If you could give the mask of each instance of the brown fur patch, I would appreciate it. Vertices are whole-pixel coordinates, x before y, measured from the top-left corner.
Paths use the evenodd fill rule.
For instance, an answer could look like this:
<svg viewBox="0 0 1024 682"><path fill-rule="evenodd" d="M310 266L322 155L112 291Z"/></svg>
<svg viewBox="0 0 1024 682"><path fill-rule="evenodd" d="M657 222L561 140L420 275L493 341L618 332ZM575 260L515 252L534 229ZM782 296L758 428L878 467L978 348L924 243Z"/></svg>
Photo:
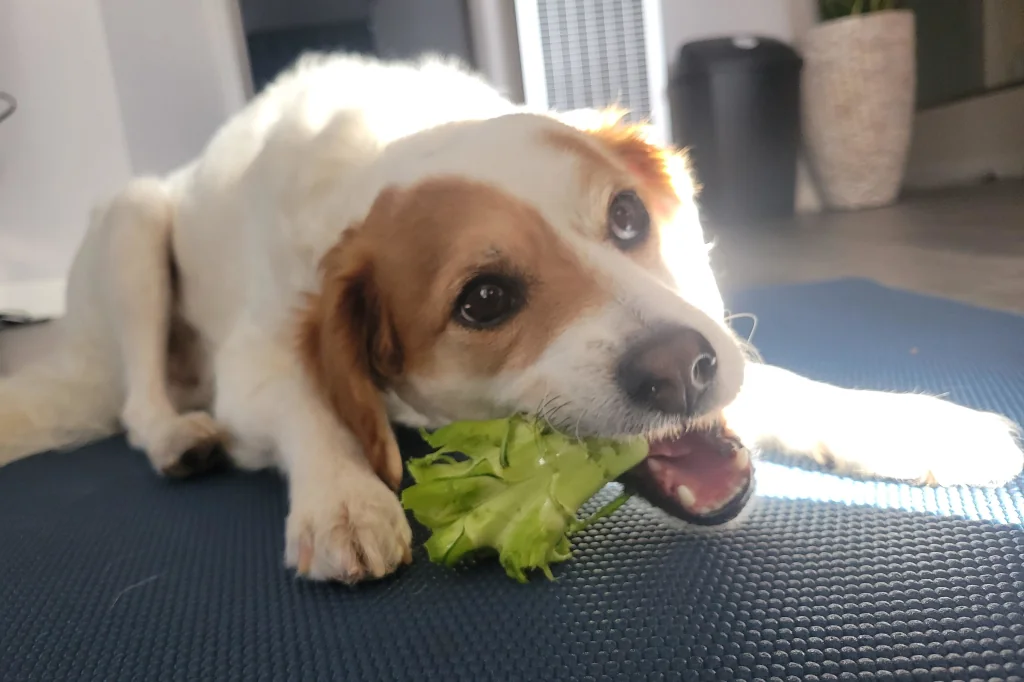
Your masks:
<svg viewBox="0 0 1024 682"><path fill-rule="evenodd" d="M308 370L342 421L356 434L378 472L387 480L401 467L379 391L387 386L401 392L409 377L472 380L530 366L564 328L585 311L608 300L608 294L597 278L532 207L488 185L457 178L432 179L405 190L388 190L380 195L364 222L347 230L343 239L324 256L321 291L310 299L300 322L300 349ZM478 274L498 273L521 280L525 299L523 309L506 323L488 330L467 329L452 321L453 306L463 286Z"/></svg>
<svg viewBox="0 0 1024 682"><path fill-rule="evenodd" d="M395 344L393 327L381 304L372 258L351 239L343 239L323 258L321 291L310 297L299 324L299 349L307 370L333 410L359 441L367 458L379 476L393 488L398 488L402 475L401 458L379 392L386 376L402 364L401 352Z"/></svg>
<svg viewBox="0 0 1024 682"><path fill-rule="evenodd" d="M549 134L549 140L560 148L576 155L582 160L583 182L600 183L620 189L632 188L640 195L652 218L652 232L650 238L641 246L628 252L631 258L663 278L669 277L661 251L661 231L671 229L673 216L691 198L694 191L688 162L684 152L650 143L645 126L622 122L625 112L609 109L586 122L579 129L586 134L581 136L573 131L557 131Z"/></svg>
<svg viewBox="0 0 1024 682"><path fill-rule="evenodd" d="M692 173L685 153L673 148L660 146L649 141L647 126L624 122L625 112L615 109L608 109L591 118L579 121L579 129L587 136L579 136L567 131L553 131L548 138L559 147L575 154L584 161L584 169L589 174L599 174L606 180L621 176L624 170L639 184L649 203L649 207L663 218L675 211L683 201L689 200L693 192Z"/></svg>

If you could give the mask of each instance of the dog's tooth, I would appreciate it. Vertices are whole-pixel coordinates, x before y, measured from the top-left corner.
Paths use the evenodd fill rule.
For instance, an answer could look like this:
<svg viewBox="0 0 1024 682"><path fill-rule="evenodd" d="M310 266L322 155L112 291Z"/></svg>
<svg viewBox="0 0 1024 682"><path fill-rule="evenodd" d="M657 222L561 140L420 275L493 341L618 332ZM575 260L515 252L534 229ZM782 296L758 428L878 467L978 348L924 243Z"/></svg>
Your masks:
<svg viewBox="0 0 1024 682"><path fill-rule="evenodd" d="M683 506L689 509L696 503L696 498L692 490L690 490L686 485L681 485L677 487L676 492L678 499Z"/></svg>
<svg viewBox="0 0 1024 682"><path fill-rule="evenodd" d="M741 448L736 452L735 459L737 467L744 469L748 467L750 463L750 458L749 451L745 448Z"/></svg>

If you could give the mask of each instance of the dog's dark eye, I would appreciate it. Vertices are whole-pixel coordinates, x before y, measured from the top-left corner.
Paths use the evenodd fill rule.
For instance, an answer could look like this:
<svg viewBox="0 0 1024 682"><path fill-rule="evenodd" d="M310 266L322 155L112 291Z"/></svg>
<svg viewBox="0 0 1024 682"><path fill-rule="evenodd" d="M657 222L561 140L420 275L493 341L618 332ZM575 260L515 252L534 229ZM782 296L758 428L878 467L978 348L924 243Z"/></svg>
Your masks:
<svg viewBox="0 0 1024 682"><path fill-rule="evenodd" d="M634 191L625 191L616 195L611 201L608 212L608 229L611 236L619 247L625 249L631 248L640 244L646 239L650 228L650 217L644 205Z"/></svg>
<svg viewBox="0 0 1024 682"><path fill-rule="evenodd" d="M518 281L508 277L495 275L485 275L475 278L464 288L457 299L453 317L459 323L470 328L481 329L495 327L508 319L518 311L522 304L522 292Z"/></svg>

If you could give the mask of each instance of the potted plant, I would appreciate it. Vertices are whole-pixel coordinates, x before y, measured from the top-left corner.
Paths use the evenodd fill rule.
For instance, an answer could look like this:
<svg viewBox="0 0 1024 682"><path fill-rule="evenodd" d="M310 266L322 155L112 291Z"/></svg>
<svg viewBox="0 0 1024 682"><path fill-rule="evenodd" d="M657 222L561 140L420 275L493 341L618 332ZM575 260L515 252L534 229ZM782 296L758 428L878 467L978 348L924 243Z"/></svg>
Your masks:
<svg viewBox="0 0 1024 682"><path fill-rule="evenodd" d="M802 44L804 63L802 88L804 137L808 157L825 203L832 208L850 209L883 206L895 201L901 189L911 138L915 109L916 74L914 14L900 7L898 0L819 0L822 22L807 32Z"/></svg>

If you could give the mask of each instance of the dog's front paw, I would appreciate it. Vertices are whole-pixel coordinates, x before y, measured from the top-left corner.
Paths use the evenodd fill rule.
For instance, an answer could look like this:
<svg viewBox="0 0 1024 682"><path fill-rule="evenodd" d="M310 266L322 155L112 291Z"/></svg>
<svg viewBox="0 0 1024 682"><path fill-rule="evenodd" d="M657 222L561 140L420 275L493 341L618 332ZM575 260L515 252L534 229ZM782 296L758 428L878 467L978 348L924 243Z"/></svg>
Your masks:
<svg viewBox="0 0 1024 682"><path fill-rule="evenodd" d="M360 476L337 487L306 499L300 494L293 499L286 532L286 564L302 576L319 580L334 580L350 584L369 579L380 578L394 571L400 564L411 562L411 530L398 498L376 476Z"/></svg>
<svg viewBox="0 0 1024 682"><path fill-rule="evenodd" d="M991 413L971 411L954 405L948 416L948 422L937 428L934 456L928 459L925 482L937 485L955 485L1000 486L1018 476L1024 468L1024 454L1020 449L1017 427L1002 416ZM948 438L938 439L944 433Z"/></svg>
<svg viewBox="0 0 1024 682"><path fill-rule="evenodd" d="M1024 470L1024 454L1021 450L1016 427L1000 415L972 410L944 400L921 395L886 394L865 392L859 394L842 427L832 429L821 442L818 459L831 464L838 470L943 486L958 485L995 486L1007 483Z"/></svg>

